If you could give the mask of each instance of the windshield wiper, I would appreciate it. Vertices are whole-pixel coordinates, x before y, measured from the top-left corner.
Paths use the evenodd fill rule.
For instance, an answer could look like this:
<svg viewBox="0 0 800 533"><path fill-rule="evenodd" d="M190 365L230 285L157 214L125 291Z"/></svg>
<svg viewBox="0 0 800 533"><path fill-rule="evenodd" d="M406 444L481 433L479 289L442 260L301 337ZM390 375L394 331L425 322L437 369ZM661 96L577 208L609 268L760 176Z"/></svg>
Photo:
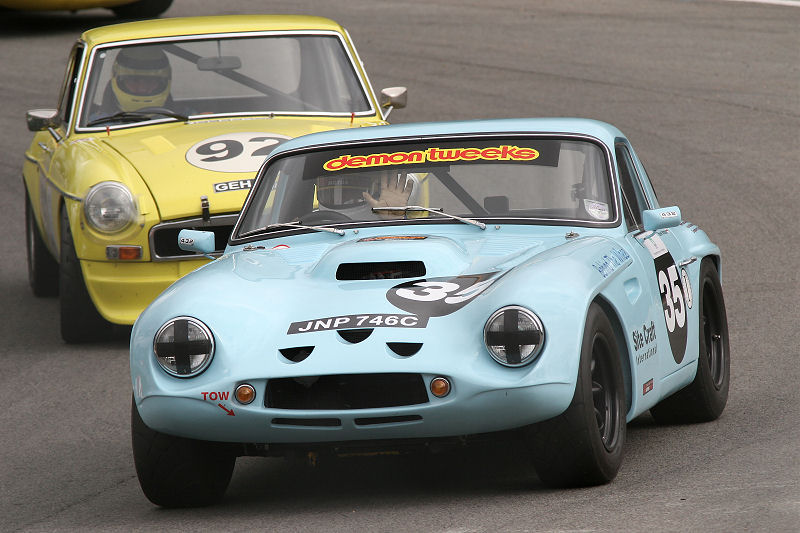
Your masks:
<svg viewBox="0 0 800 533"><path fill-rule="evenodd" d="M136 122L148 119L155 115L159 115L177 119L177 120L188 121L188 117L177 113L166 110L160 111L153 110L151 111L143 111L119 112L112 115L103 117L93 120L86 124L87 127L90 127L110 122L120 121L131 122Z"/></svg>
<svg viewBox="0 0 800 533"><path fill-rule="evenodd" d="M394 207L388 206L390 207L374 207L371 209L373 213L392 211L403 211L406 215L409 211L414 212L427 212L441 215L469 224L474 225L483 230L486 230L486 225L479 221L450 214L443 211L442 208L428 208L420 206L402 206Z"/></svg>
<svg viewBox="0 0 800 533"><path fill-rule="evenodd" d="M321 226L308 226L293 222L287 223L275 223L253 230L242 233L239 237L244 237L279 227L285 227L297 229L307 229L332 233L342 236L344 236L345 232L344 230Z"/></svg>

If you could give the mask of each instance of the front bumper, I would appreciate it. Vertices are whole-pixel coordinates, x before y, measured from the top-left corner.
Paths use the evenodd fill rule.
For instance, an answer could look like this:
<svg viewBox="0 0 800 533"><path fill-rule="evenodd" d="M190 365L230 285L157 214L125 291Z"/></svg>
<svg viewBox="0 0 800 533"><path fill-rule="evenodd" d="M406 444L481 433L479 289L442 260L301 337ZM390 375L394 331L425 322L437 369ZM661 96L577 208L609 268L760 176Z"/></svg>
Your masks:
<svg viewBox="0 0 800 533"><path fill-rule="evenodd" d="M139 315L158 295L179 278L207 263L208 259L154 262L117 262L81 260L81 264L85 283L90 296L99 313L108 321L116 324L131 325Z"/></svg>
<svg viewBox="0 0 800 533"><path fill-rule="evenodd" d="M430 395L427 403L407 406L371 409L315 410L275 409L265 407L263 401L263 385L254 383L259 396L250 405L239 405L232 397L235 382L214 391L200 391L195 397L154 395L142 398L136 395L136 402L140 415L148 426L163 433L195 439L239 443L315 443L388 439L432 438L468 435L514 429L557 416L570 404L575 385L566 383L544 383L504 389L494 388L492 384L452 378L454 389L446 398L436 398ZM435 375L423 375L427 387ZM224 392L231 392L225 400Z"/></svg>

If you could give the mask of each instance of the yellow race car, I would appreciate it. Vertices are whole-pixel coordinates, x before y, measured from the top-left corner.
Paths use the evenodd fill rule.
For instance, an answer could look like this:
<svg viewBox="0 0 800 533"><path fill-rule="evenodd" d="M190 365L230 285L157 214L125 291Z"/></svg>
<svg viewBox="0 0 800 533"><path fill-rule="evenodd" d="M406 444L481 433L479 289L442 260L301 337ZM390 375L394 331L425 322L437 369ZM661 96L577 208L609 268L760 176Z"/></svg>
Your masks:
<svg viewBox="0 0 800 533"><path fill-rule="evenodd" d="M217 252L222 251L257 170L272 148L292 137L326 130L384 124L391 109L405 106L406 90L400 86L382 90L380 100L374 93L347 31L333 21L319 17L248 15L154 20L113 25L85 31L71 51L57 109L38 109L27 112L27 127L36 134L24 157L23 175L26 194L26 226L30 285L37 296L60 295L61 333L66 342L81 342L105 337L113 324L130 325L153 299L178 278L204 264L208 260L178 249L177 232L188 227L215 232Z"/></svg>

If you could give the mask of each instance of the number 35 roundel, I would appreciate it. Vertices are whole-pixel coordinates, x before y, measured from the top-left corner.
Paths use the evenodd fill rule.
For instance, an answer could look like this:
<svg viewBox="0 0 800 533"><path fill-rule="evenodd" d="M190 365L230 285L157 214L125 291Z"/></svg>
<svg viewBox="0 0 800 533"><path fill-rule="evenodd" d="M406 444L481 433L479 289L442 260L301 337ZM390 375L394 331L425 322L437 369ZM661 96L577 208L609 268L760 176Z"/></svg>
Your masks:
<svg viewBox="0 0 800 533"><path fill-rule="evenodd" d="M494 272L489 273L474 274L451 277L431 278L406 282L391 288L386 295L388 301L400 309L421 316L432 317L448 315L463 307L490 286L497 279Z"/></svg>
<svg viewBox="0 0 800 533"><path fill-rule="evenodd" d="M692 290L685 270L679 274L674 259L661 239L657 234L648 235L637 236L653 258L665 322L673 357L676 363L681 363L685 355L687 339L688 315L688 310L692 305Z"/></svg>

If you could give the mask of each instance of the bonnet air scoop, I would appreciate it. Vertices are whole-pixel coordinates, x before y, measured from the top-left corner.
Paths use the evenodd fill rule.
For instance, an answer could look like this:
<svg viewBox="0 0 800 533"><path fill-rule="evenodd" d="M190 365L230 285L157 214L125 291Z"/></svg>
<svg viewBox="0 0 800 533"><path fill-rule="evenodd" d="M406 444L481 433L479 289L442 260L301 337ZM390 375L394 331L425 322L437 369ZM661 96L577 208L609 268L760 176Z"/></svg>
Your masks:
<svg viewBox="0 0 800 533"><path fill-rule="evenodd" d="M356 280L368 280L391 279L414 278L425 276L426 270L424 262L420 261L390 261L388 262L375 262L341 263L338 267L336 273L336 279L345 281Z"/></svg>

